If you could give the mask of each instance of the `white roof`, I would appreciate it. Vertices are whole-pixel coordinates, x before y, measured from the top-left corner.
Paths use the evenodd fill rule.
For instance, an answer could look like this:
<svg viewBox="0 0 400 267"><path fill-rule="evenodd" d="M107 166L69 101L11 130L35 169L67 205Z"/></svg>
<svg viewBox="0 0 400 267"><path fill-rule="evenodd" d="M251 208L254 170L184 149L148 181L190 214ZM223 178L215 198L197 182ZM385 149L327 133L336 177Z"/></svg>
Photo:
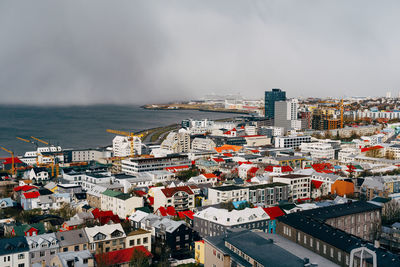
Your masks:
<svg viewBox="0 0 400 267"><path fill-rule="evenodd" d="M129 220L137 222L139 222L144 218L150 214L140 210L138 210L133 213L132 214L129 218Z"/></svg>
<svg viewBox="0 0 400 267"><path fill-rule="evenodd" d="M122 237L126 237L126 235L121 225L122 224L110 224L112 225L108 225L89 227L85 227L84 229L88 237L89 241L90 242L94 242L93 237L99 233L106 235L106 239L111 239L111 235L114 231L118 230L122 232L123 233Z"/></svg>
<svg viewBox="0 0 400 267"><path fill-rule="evenodd" d="M254 222L262 220L266 220L270 218L266 212L260 207L254 208L246 208L242 210L235 210L229 211L225 209L220 209L212 207L209 207L195 214L194 217L196 217L207 220L219 223L220 224L228 226L246 223L250 222Z"/></svg>

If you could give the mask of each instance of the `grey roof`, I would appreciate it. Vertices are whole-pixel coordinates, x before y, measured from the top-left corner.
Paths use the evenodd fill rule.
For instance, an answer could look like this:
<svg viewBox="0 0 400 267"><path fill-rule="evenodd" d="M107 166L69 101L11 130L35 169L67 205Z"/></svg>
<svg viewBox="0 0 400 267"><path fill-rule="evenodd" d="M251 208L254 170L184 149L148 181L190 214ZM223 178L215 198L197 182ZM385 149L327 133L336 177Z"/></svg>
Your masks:
<svg viewBox="0 0 400 267"><path fill-rule="evenodd" d="M75 229L77 230L72 230L64 232L57 232L56 235L61 247L74 245L88 243L89 241L85 232L83 229Z"/></svg>
<svg viewBox="0 0 400 267"><path fill-rule="evenodd" d="M225 255L229 254L234 261L244 266L252 266L251 264L225 246L225 242L228 242L259 263L264 266L287 267L294 267L299 266L303 267L305 263L302 259L296 256L284 249L274 244L272 240L263 237L253 232L247 230L237 231L233 231L226 236L222 235L223 236L206 237L205 240L222 251Z"/></svg>
<svg viewBox="0 0 400 267"><path fill-rule="evenodd" d="M245 189L245 187L243 187L232 185L228 185L230 186L222 186L210 188L218 191L229 191L234 190Z"/></svg>
<svg viewBox="0 0 400 267"><path fill-rule="evenodd" d="M0 239L0 255L6 255L23 252L29 251L29 248L26 240L25 237L16 237L12 238L6 238Z"/></svg>
<svg viewBox="0 0 400 267"><path fill-rule="evenodd" d="M356 214L358 213L376 210L380 210L382 208L369 202L361 201L352 202L341 204L324 207L302 211L301 213L306 216L323 221L331 218L335 218L352 214Z"/></svg>
<svg viewBox="0 0 400 267"><path fill-rule="evenodd" d="M26 239L31 251L36 251L43 250L43 247L42 249L41 244L46 243L47 245L46 247L49 249L53 248L57 248L59 247L59 243L56 237L55 233L47 233L49 234L44 234L33 236L27 236Z"/></svg>
<svg viewBox="0 0 400 267"><path fill-rule="evenodd" d="M282 216L276 218L280 223L284 223L298 230L348 253L350 253L352 249L364 246L376 252L377 258L378 266L383 267L400 266L400 256L392 253L383 248L376 249L372 243L333 227L320 221L304 215L304 212L298 212ZM370 262L372 261L369 257L366 262Z"/></svg>
<svg viewBox="0 0 400 267"><path fill-rule="evenodd" d="M67 262L73 260L74 262L74 267L83 267L88 266L87 263L83 263L83 260L92 258L92 255L89 250L83 250L85 251L61 252L57 254L57 255L63 267L68 267L68 266Z"/></svg>

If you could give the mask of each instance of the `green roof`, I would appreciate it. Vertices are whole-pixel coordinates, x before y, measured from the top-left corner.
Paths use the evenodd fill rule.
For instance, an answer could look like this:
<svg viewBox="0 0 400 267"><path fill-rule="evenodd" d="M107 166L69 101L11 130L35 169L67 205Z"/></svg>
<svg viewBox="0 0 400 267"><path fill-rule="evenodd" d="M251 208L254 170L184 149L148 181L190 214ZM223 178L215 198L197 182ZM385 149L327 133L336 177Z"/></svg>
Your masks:
<svg viewBox="0 0 400 267"><path fill-rule="evenodd" d="M122 194L120 194L116 196L115 197L122 200L126 200L132 197L130 194L120 193Z"/></svg>
<svg viewBox="0 0 400 267"><path fill-rule="evenodd" d="M123 194L123 193L107 189L108 190L106 190L101 194L107 195L105 196L115 197L120 195Z"/></svg>
<svg viewBox="0 0 400 267"><path fill-rule="evenodd" d="M32 227L38 230L38 235L40 234L44 234L45 232L45 228L43 223L37 223L33 224L25 224L14 226L14 231L16 236L25 236L25 232L27 232Z"/></svg>

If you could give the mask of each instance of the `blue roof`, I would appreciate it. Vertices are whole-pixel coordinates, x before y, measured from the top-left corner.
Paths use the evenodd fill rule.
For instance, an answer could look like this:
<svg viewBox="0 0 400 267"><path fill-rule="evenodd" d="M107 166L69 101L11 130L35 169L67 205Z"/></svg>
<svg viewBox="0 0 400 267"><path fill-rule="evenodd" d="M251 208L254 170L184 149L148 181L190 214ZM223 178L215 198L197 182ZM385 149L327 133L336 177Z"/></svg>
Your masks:
<svg viewBox="0 0 400 267"><path fill-rule="evenodd" d="M10 198L2 198L4 199L0 199L0 203L1 205L4 201L6 203L6 207L11 207L16 206L16 202L14 201Z"/></svg>
<svg viewBox="0 0 400 267"><path fill-rule="evenodd" d="M8 238L0 239L0 255L5 255L29 251L29 247L25 237L16 237L12 238Z"/></svg>
<svg viewBox="0 0 400 267"><path fill-rule="evenodd" d="M241 200L243 201L238 201L232 202L233 205L235 209L240 208L238 207L242 204L246 204L248 202L245 200Z"/></svg>

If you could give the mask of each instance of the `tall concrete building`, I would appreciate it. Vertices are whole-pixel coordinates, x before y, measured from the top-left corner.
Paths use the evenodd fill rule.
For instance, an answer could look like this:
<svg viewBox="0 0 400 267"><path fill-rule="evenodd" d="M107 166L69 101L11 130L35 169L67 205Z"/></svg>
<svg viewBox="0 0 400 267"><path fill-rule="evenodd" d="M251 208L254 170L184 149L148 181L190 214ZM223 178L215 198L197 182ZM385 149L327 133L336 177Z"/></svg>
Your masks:
<svg viewBox="0 0 400 267"><path fill-rule="evenodd" d="M276 101L275 104L275 111L274 126L277 127L283 127L285 131L292 130L292 129L299 130L301 129L301 122L298 118L298 100L296 99L290 99L292 100L282 101Z"/></svg>
<svg viewBox="0 0 400 267"><path fill-rule="evenodd" d="M161 143L161 148L167 150L171 151L173 153L179 153L188 152L190 148L190 138L189 131L184 129L181 129L177 132L170 132L167 136L165 140Z"/></svg>
<svg viewBox="0 0 400 267"><path fill-rule="evenodd" d="M275 111L275 102L278 101L285 101L286 99L286 92L281 90L282 89L272 89L272 91L265 91L265 117L269 119L274 119Z"/></svg>

